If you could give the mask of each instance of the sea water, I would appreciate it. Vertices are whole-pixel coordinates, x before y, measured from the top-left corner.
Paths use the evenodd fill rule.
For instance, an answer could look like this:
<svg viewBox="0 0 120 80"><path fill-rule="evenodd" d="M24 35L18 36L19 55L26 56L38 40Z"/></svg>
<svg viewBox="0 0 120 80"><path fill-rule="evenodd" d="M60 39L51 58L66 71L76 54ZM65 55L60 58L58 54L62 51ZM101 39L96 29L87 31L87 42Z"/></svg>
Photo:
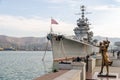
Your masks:
<svg viewBox="0 0 120 80"><path fill-rule="evenodd" d="M51 51L47 51L43 62L42 60L43 56L45 53L45 51L0 51L0 80L31 80L35 79L35 78L45 74L51 71L52 69L52 53Z"/></svg>

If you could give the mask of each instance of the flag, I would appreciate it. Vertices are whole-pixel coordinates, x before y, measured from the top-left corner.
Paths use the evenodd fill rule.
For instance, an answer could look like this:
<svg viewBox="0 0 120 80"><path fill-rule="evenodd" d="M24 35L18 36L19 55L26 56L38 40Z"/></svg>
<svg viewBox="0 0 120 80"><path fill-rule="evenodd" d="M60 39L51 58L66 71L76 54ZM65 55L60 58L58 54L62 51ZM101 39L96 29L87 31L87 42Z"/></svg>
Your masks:
<svg viewBox="0 0 120 80"><path fill-rule="evenodd" d="M58 24L58 22L56 20L52 19L51 20L51 24Z"/></svg>

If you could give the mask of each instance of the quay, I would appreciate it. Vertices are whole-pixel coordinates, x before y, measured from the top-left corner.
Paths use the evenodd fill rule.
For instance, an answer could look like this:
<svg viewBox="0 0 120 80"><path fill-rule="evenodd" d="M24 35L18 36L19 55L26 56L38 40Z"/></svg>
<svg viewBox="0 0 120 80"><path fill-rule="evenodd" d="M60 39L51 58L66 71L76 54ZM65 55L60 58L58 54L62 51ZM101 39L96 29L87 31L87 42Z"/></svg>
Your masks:
<svg viewBox="0 0 120 80"><path fill-rule="evenodd" d="M98 78L97 76L97 72L101 71L100 70L100 67L95 67L94 70L94 72L92 73L87 72L86 75L86 80L120 80L120 67L110 67L110 73L112 73L116 74L117 72L118 76L117 74L118 78L117 79L111 78L113 79L103 78L105 79L101 78ZM42 76L35 79L33 80L57 80L54 78L60 77L60 76L65 74L66 73L70 71L68 70L61 70L58 72L54 73L50 73ZM66 80L74 80L76 79L68 79L73 76L68 75ZM66 79L61 78L58 80L64 80ZM79 78L78 80L80 80ZM69 77L68 78L68 76L69 76Z"/></svg>
<svg viewBox="0 0 120 80"><path fill-rule="evenodd" d="M37 78L34 80L52 80L67 72L69 71L67 70L59 70L58 72L50 73L47 74Z"/></svg>
<svg viewBox="0 0 120 80"><path fill-rule="evenodd" d="M86 71L86 66L85 68L86 64L83 62L74 62L70 64L65 65L67 64L65 64L59 65L59 69L58 72L52 72L36 78L33 80L120 80L120 60L114 57L110 57L111 60L112 58L113 62L112 66L109 67L110 71L110 75L111 74L116 76L116 78L103 77L99 77L97 76L100 71L100 66L101 60L100 56L95 57L97 58L89 58L89 60L88 67L89 65L87 73ZM106 73L106 66L104 69L104 73Z"/></svg>

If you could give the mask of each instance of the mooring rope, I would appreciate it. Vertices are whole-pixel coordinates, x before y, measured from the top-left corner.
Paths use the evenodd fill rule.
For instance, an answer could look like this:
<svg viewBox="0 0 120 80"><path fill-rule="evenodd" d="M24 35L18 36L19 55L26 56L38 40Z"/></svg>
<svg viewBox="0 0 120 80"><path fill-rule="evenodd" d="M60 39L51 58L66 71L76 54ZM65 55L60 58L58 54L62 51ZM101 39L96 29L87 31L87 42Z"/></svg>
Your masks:
<svg viewBox="0 0 120 80"><path fill-rule="evenodd" d="M43 56L42 61L44 61L47 50L48 45L49 41L48 39L46 46L45 51L45 52Z"/></svg>

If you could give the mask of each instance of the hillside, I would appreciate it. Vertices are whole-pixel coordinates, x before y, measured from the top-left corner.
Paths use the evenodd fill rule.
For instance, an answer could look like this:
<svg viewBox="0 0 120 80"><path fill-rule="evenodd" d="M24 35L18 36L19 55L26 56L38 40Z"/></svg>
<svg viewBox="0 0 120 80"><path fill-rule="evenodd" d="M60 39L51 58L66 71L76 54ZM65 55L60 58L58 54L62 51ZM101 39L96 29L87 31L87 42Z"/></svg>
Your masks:
<svg viewBox="0 0 120 80"><path fill-rule="evenodd" d="M0 48L12 48L16 50L24 50L31 51L36 50L34 51L42 50L46 50L47 41L46 37L13 37L2 35L0 35ZM114 45L114 42L120 41L120 38L108 38L111 43L110 45ZM105 40L107 38L100 36L95 36L94 39L97 39L99 41ZM47 48L47 50L51 50L50 41L49 44Z"/></svg>
<svg viewBox="0 0 120 80"><path fill-rule="evenodd" d="M46 48L47 39L44 37L23 37L19 38L15 37L11 37L2 35L0 35L0 48L14 48L16 50L45 50ZM50 44L48 47L48 50L50 50Z"/></svg>
<svg viewBox="0 0 120 80"><path fill-rule="evenodd" d="M120 38L114 38L108 37L108 39L111 43L109 44L114 45L114 43L120 41ZM94 39L97 39L99 41L105 40L106 38L107 37L98 36L94 36Z"/></svg>

